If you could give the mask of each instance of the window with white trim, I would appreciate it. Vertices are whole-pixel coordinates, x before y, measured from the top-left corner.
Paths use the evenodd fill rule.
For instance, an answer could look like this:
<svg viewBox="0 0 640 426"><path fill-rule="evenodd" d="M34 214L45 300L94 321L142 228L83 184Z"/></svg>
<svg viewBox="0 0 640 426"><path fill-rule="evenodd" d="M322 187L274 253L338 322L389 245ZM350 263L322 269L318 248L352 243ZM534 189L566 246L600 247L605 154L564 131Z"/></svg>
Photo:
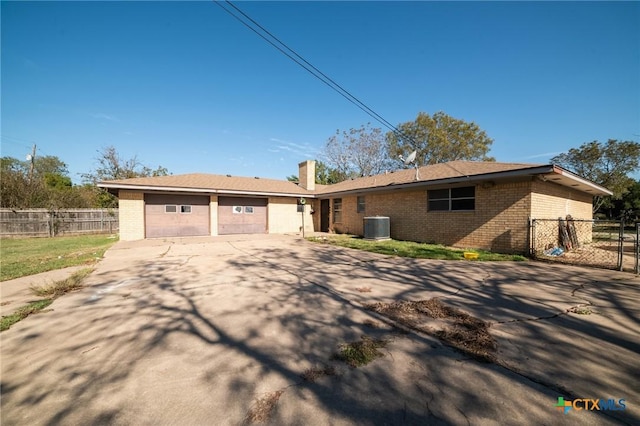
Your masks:
<svg viewBox="0 0 640 426"><path fill-rule="evenodd" d="M333 199L333 223L341 223L342 221L342 199L340 198L335 198L337 199Z"/></svg>
<svg viewBox="0 0 640 426"><path fill-rule="evenodd" d="M181 205L180 213L186 214L191 213L191 205Z"/></svg>
<svg viewBox="0 0 640 426"><path fill-rule="evenodd" d="M165 205L165 213L177 213L177 206L175 205Z"/></svg>
<svg viewBox="0 0 640 426"><path fill-rule="evenodd" d="M471 211L475 210L475 189L474 185L469 187L464 187L443 189L431 190L428 191L428 211Z"/></svg>

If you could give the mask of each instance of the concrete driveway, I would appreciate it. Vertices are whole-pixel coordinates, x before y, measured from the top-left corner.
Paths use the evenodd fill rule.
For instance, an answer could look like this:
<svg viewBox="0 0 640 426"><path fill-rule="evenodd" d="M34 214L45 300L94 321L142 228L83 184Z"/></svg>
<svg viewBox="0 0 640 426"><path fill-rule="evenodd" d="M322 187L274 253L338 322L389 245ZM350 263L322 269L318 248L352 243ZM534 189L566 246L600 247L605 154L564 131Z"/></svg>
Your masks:
<svg viewBox="0 0 640 426"><path fill-rule="evenodd" d="M119 242L107 252L84 289L55 300L51 311L31 316L0 335L2 425L105 424L178 424L182 425L241 424L269 399L274 407L267 423L293 425L364 424L640 424L640 310L638 277L625 273L538 263L491 263L401 259L316 244L291 236L253 236ZM478 363L428 335L402 332L384 322L384 318L362 308L363 303L436 298L492 323L489 331L498 341L498 364ZM383 357L357 370L331 358L341 343L359 340L362 335L390 340ZM560 395L567 399L625 399L626 411L571 410L566 414L554 407ZM300 375L311 367L335 366L337 373L308 383ZM590 316L566 312L576 306L588 308ZM369 287L366 294L355 289Z"/></svg>

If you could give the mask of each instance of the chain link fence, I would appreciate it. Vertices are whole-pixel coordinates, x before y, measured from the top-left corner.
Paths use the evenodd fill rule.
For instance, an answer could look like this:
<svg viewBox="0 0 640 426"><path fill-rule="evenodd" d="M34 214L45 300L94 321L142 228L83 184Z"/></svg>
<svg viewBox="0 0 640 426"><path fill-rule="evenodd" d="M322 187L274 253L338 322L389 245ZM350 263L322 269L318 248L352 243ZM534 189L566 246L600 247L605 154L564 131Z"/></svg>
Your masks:
<svg viewBox="0 0 640 426"><path fill-rule="evenodd" d="M571 264L592 266L610 269L633 271L639 274L638 255L639 250L638 241L640 234L640 223L625 225L623 221L592 220L578 220L568 216L564 218L550 219L533 219L530 224L531 230L531 256L536 259Z"/></svg>

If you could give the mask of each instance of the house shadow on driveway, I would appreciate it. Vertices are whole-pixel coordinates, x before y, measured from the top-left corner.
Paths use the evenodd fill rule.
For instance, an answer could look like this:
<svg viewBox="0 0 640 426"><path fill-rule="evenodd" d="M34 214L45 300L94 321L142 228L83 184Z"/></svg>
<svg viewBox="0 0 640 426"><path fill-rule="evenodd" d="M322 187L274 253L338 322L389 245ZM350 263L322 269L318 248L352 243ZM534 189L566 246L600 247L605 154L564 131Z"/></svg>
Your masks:
<svg viewBox="0 0 640 426"><path fill-rule="evenodd" d="M56 300L50 312L33 316L2 333L2 424L71 424L86 423L139 424L242 424L258 399L273 392L283 391L268 424L505 424L509 423L598 424L639 423L637 400L638 308L632 292L639 287L633 276L614 274L605 281L593 270L529 263L483 263L412 260L376 255L288 238L168 240L116 244L105 256L83 290ZM434 297L493 323L490 330L498 339L500 364L477 363L427 335L399 332L380 317L362 308L362 304L376 301L419 300ZM341 343L359 340L362 335L389 340L384 357L355 370L331 358ZM626 412L559 412L554 406L562 389L569 398L625 398L630 402ZM307 369L320 366L335 366L337 374L306 383L301 376ZM599 312L584 317L566 313L566 308L588 302ZM363 285L372 289L368 294L355 290Z"/></svg>

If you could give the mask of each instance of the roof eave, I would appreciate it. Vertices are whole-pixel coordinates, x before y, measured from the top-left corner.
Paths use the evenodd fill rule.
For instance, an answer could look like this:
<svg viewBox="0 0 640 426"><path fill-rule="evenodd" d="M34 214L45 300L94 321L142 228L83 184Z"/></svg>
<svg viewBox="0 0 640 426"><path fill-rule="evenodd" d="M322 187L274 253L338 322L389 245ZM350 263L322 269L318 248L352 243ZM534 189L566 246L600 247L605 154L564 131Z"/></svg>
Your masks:
<svg viewBox="0 0 640 426"><path fill-rule="evenodd" d="M559 183L566 186L579 188L584 192L586 192L592 195L597 195L608 196L613 195L613 192L604 187L601 186L581 177L557 165L553 165L553 173L562 177L562 179L567 181L570 183L561 182Z"/></svg>
<svg viewBox="0 0 640 426"><path fill-rule="evenodd" d="M165 186L135 185L112 184L105 182L100 182L96 186L109 190L125 190L155 192L170 192L183 193L187 192L192 193L197 193L217 195L236 195L267 196L292 197L304 197L313 198L316 196L311 193L294 193L284 192L264 191L230 190L220 189L200 188Z"/></svg>
<svg viewBox="0 0 640 426"><path fill-rule="evenodd" d="M446 178L399 183L370 187L332 191L329 186L328 191L310 191L302 193L269 191L236 190L186 187L142 185L129 185L120 183L100 182L97 186L108 190L112 193L117 190L177 192L183 193L187 192L194 193L226 195L298 197L319 198L394 190L409 189L420 187L432 187L440 185L449 185L532 176L541 176L544 181L550 180L557 184L575 189L593 195L612 195L611 191L558 166L554 165L542 165L513 170L493 172L467 176L458 176Z"/></svg>

